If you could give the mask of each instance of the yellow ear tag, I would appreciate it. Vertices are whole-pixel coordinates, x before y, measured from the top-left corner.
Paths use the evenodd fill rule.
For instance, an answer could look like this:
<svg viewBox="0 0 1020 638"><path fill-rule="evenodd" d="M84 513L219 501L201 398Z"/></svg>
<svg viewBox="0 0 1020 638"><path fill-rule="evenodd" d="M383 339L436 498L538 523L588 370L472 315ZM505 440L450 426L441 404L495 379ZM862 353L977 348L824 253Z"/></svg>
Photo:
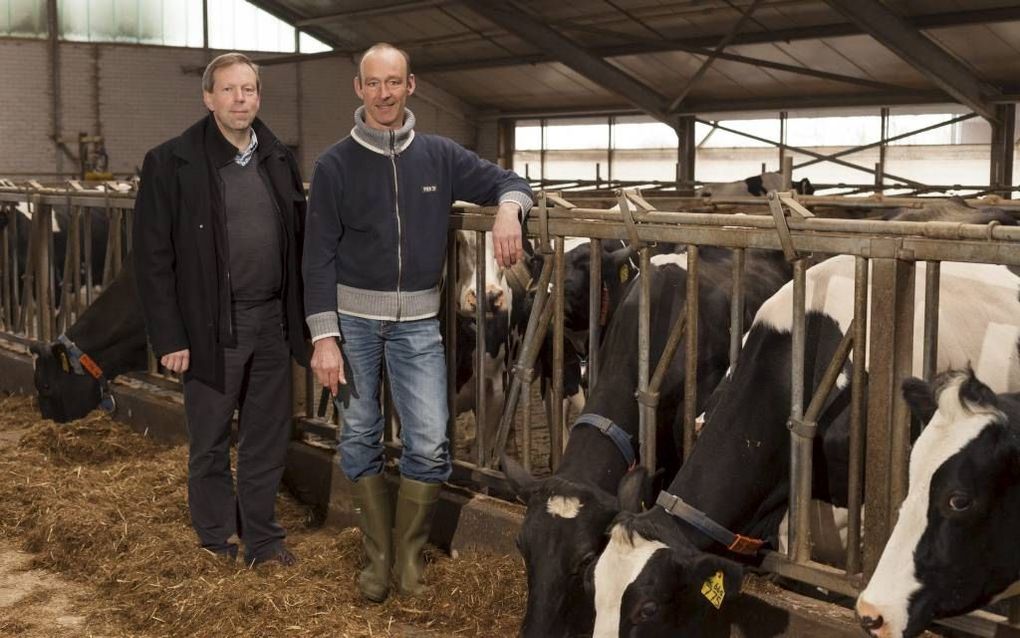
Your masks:
<svg viewBox="0 0 1020 638"><path fill-rule="evenodd" d="M725 595L722 571L718 571L704 582L701 588L701 593L717 610L721 608Z"/></svg>
<svg viewBox="0 0 1020 638"><path fill-rule="evenodd" d="M62 369L64 373L69 374L71 370L69 359L67 353L61 352L59 357Z"/></svg>
<svg viewBox="0 0 1020 638"><path fill-rule="evenodd" d="M630 276L630 271L629 266L625 263L620 266L619 271L619 279L621 283L625 283L629 280Z"/></svg>

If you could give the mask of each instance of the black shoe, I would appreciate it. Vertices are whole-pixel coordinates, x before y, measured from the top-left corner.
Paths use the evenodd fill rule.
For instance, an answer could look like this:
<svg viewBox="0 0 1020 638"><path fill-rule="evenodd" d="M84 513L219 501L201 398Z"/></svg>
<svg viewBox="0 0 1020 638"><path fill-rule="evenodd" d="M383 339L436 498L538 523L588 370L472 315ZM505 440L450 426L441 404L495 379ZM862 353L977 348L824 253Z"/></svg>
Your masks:
<svg viewBox="0 0 1020 638"><path fill-rule="evenodd" d="M279 548L264 555L249 559L248 564L249 568L254 568L261 564L275 562L286 567L291 567L297 564L298 560L294 554L284 547Z"/></svg>

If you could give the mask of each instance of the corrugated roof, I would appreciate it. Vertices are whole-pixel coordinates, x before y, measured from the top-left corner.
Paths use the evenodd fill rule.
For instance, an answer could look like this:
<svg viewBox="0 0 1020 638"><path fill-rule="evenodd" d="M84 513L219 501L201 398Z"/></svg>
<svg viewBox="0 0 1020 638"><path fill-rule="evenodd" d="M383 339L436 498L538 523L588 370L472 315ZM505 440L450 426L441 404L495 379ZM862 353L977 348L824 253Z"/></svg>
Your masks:
<svg viewBox="0 0 1020 638"><path fill-rule="evenodd" d="M533 32L511 33L485 16L491 1L459 2L451 0L382 0L345 2L343 12L327 0L258 0L254 3L298 23L337 47L337 55L351 55L378 41L388 41L410 51L416 73L482 112L545 113L576 111L634 110L634 101L616 91L612 81L562 62L562 53L537 40ZM759 0L759 4L711 67L692 85L680 110L732 110L950 101L945 88L831 7L847 0ZM558 32L562 40L616 67L669 101L679 95L720 41L728 35L753 0L518 0L498 3ZM884 4L962 64L965 70L1010 97L1017 90L1016 61L1020 52L1020 4L990 0L886 0ZM748 59L768 61L770 68L748 63Z"/></svg>

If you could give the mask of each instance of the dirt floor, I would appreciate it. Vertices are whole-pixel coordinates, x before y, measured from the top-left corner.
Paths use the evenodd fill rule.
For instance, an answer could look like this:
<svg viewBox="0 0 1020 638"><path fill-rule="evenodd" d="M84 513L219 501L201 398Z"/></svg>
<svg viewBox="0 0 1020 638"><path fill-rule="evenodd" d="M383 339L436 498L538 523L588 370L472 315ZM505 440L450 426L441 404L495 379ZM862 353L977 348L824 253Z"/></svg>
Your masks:
<svg viewBox="0 0 1020 638"><path fill-rule="evenodd" d="M358 595L355 580L361 558L359 532L310 526L311 514L285 495L278 503L279 516L288 531L288 544L301 561L296 567L263 566L250 571L240 563L229 564L198 549L188 520L186 501L186 451L181 447L160 446L99 414L63 426L40 420L31 398L0 397L0 636L50 637L79 636L189 636L417 636L441 638L452 636L515 636L526 593L520 557L461 553L457 559L432 554L426 576L434 589L417 598L392 597L382 605L366 604Z"/></svg>

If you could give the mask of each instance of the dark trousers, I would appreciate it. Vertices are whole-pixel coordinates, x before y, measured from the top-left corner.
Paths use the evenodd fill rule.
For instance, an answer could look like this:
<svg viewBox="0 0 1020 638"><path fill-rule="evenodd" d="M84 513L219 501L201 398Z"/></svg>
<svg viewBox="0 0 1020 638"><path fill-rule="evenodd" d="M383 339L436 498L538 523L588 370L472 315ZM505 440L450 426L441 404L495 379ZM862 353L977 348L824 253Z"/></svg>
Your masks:
<svg viewBox="0 0 1020 638"><path fill-rule="evenodd" d="M184 399L189 438L189 467L188 494L191 519L202 546L212 551L237 551L227 541L236 533L245 544L247 561L274 553L279 547L286 534L275 518L275 499L283 474L291 424L292 403L289 347L284 337L280 300L274 300L252 307L234 306L237 347L225 349L225 389L222 393L197 380L184 380ZM230 467L230 438L232 417L236 407L239 412L236 495Z"/></svg>

